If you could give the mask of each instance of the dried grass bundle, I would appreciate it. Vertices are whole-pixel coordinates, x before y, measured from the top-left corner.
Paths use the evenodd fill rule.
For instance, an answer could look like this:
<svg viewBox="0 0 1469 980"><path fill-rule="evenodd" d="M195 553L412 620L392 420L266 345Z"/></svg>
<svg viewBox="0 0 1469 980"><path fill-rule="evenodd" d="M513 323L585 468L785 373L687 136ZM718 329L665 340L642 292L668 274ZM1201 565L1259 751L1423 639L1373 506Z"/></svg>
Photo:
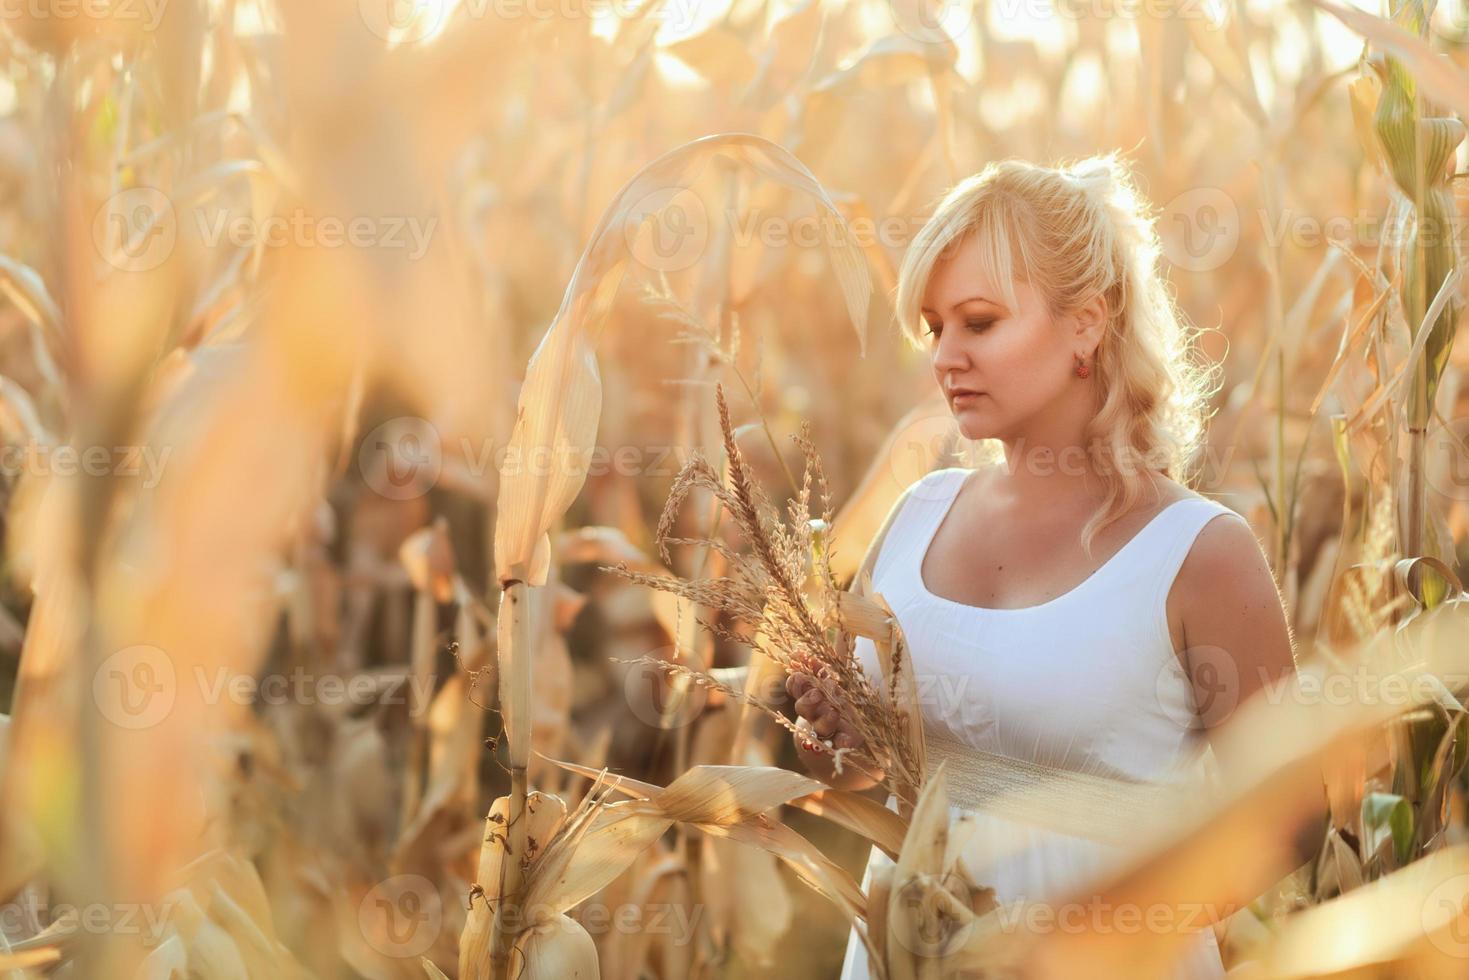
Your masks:
<svg viewBox="0 0 1469 980"><path fill-rule="evenodd" d="M728 464L726 477L696 451L676 477L654 536L665 564L671 566L668 544L706 544L726 557L731 574L714 578L687 579L631 571L625 562L601 569L712 608L754 627L753 640L714 620L698 623L716 636L756 647L788 673L800 671L813 677L831 703L841 704L863 744L858 748L839 748L815 735L802 719L793 723L778 708L701 670L647 656L617 662L645 664L751 705L794 734L810 740L816 752L831 755L838 774L847 766L883 784L908 805L916 801L923 781L922 745L915 744L917 702L901 695L914 689L903 643L892 643L886 693L877 691L853 651L855 635L873 635L872 614L881 608L839 588L832 572L828 544L834 513L822 463L809 437L809 421L792 438L806 460L802 485L788 506L789 522L785 522L755 477L736 443L721 385L716 385L716 401ZM747 555L721 540L671 536L680 506L695 488L705 488L721 502L749 546ZM878 632L888 635L898 632L889 614L881 614ZM822 511L816 519L811 514L813 484L819 489Z"/></svg>

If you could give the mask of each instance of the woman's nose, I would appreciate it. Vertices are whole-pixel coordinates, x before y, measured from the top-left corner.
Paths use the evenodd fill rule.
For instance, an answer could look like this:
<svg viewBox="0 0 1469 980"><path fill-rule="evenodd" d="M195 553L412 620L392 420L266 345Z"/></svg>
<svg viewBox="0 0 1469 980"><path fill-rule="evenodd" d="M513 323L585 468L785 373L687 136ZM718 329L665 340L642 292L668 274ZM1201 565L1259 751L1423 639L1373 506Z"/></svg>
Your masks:
<svg viewBox="0 0 1469 980"><path fill-rule="evenodd" d="M950 329L941 332L933 351L933 362L935 370L942 371L950 369L961 370L968 367L969 357L957 331Z"/></svg>

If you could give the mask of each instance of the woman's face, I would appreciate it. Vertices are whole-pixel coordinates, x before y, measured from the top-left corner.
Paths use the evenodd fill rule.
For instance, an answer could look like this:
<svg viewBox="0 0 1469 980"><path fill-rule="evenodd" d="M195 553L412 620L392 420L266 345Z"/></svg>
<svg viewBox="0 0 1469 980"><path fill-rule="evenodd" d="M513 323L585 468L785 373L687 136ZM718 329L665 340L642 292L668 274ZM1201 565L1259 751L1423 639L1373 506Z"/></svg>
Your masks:
<svg viewBox="0 0 1469 980"><path fill-rule="evenodd" d="M974 236L970 236L935 267L924 294L921 313L927 325L933 374L966 439L1013 438L1028 427L1026 423L1072 391L1071 386L1085 384L1074 373L1076 355L1090 350L1070 319L1062 326L1053 321L1040 294L1028 283L1016 279L1014 289L1020 308L1006 309L1001 293L983 263ZM979 394L957 396L953 389L966 389Z"/></svg>

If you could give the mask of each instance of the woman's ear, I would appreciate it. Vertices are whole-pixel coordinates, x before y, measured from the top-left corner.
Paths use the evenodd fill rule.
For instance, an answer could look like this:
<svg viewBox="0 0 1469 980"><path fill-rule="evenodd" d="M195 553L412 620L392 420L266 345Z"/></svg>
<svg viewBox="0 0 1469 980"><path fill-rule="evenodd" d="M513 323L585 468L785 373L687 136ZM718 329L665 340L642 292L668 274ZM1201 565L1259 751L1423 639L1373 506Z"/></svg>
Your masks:
<svg viewBox="0 0 1469 980"><path fill-rule="evenodd" d="M1107 303L1105 295L1098 293L1074 314L1075 332L1077 338L1087 350L1094 350L1104 334L1108 314Z"/></svg>

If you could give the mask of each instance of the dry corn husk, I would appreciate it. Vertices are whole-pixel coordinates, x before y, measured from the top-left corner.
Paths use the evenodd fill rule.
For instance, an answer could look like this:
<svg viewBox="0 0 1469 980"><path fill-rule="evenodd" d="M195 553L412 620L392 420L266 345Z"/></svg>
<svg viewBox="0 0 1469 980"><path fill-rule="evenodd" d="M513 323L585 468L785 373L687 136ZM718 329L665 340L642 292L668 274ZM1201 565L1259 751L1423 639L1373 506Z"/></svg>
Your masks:
<svg viewBox="0 0 1469 980"><path fill-rule="evenodd" d="M524 980L597 980L600 975L596 945L581 924L565 914L559 914L521 933L511 954L511 975Z"/></svg>
<svg viewBox="0 0 1469 980"><path fill-rule="evenodd" d="M441 514L430 526L419 529L404 540L399 549L399 559L403 565L415 590L431 593L437 602L446 603L454 599L455 558L449 537L447 520Z"/></svg>
<svg viewBox="0 0 1469 980"><path fill-rule="evenodd" d="M1454 64L1434 51L1427 40L1410 33L1397 23L1350 6L1343 6L1329 0L1309 0L1312 4L1331 14L1366 39L1404 64L1424 94L1464 115L1469 115L1469 84Z"/></svg>
<svg viewBox="0 0 1469 980"><path fill-rule="evenodd" d="M1436 852L1338 898L1296 913L1251 953L1256 962L1251 976L1266 980L1328 975L1339 976L1388 964L1411 965L1415 976L1431 979L1463 976L1465 955L1469 953L1465 930L1469 922L1469 846L1460 845ZM1357 937L1351 944L1340 941L1343 936Z"/></svg>
<svg viewBox="0 0 1469 980"><path fill-rule="evenodd" d="M489 976L489 953L493 922L493 907L500 896L501 866L509 847L506 825L509 818L509 797L502 796L495 801L485 821L485 829L476 878L476 891L471 892L468 917L460 939L459 972L460 980L472 980ZM566 820L567 808L564 801L553 795L532 791L527 795L526 812L529 823L527 840L531 849L526 858L533 861Z"/></svg>
<svg viewBox="0 0 1469 980"><path fill-rule="evenodd" d="M959 859L965 837L959 824L951 825L946 781L947 763L940 763L916 805L897 863L883 877L884 913L878 920L869 920L869 930L883 929L881 945L890 979L903 980L945 976L1001 976L1006 965L1019 961L1018 944L974 941L976 930L988 938L991 932L977 927L982 916L996 908L994 889L972 882ZM869 897L869 908L875 908L876 894Z"/></svg>
<svg viewBox="0 0 1469 980"><path fill-rule="evenodd" d="M54 948L49 947L16 952L0 952L0 971L19 971L34 967L44 967L53 965L60 961L60 952ZM28 980L31 974L21 975Z"/></svg>
<svg viewBox="0 0 1469 980"><path fill-rule="evenodd" d="M789 805L829 820L868 839L890 857L896 859L901 847L907 824L901 816L867 796L842 790L826 789L789 801Z"/></svg>
<svg viewBox="0 0 1469 980"><path fill-rule="evenodd" d="M1009 930L997 914L994 889L974 883L959 860L966 837L962 821L950 826L945 766L942 762L920 796L896 863L884 861L872 868L864 922L854 925L868 950L871 975L893 980L927 978L1017 978L1027 950L1026 936Z"/></svg>
<svg viewBox="0 0 1469 980"><path fill-rule="evenodd" d="M419 702L431 683L436 652L437 604L453 599L454 560L446 519L440 515L431 526L420 529L405 539L399 550L399 558L407 572L414 591L411 661L413 699L409 711L411 731L407 763L404 770L404 786L400 825L405 832L418 819L423 793L423 777L429 740L428 704Z"/></svg>
<svg viewBox="0 0 1469 980"><path fill-rule="evenodd" d="M276 935L266 893L252 862L240 855L219 848L200 857L180 871L186 883L164 895L161 906L167 914L161 935L147 937L154 947L139 965L136 980L167 980L176 975L197 976L217 980L258 977L303 978L311 977Z"/></svg>
<svg viewBox="0 0 1469 980"><path fill-rule="evenodd" d="M569 817L561 800L532 791L527 797L529 851L521 861L525 874L521 905L533 928L543 926L615 880L677 820L712 830L725 825L737 826L757 818L760 813L820 786L818 782L783 769L763 767L696 766L665 789L654 786L650 797L609 804L602 801L610 790L599 782ZM461 938L460 972L462 980L489 976L489 952L504 859L512 845L504 829L510 813L510 798L501 797L488 815L478 877L481 895L471 894L471 911Z"/></svg>
<svg viewBox="0 0 1469 980"><path fill-rule="evenodd" d="M758 788L766 804L787 803L812 795L802 790L816 790L824 785L785 770L762 767L696 766L667 788L621 776L614 788L656 808L664 794L677 788L678 792L668 798L673 802L691 796L698 785L713 797L713 805L695 802L669 810L710 836L728 839L773 854L786 863L805 883L836 906L850 924L856 925L866 913L867 900L851 875L824 855L817 847L782 823L765 817L751 807L751 790ZM567 770L594 777L598 772L563 760L550 760ZM859 938L871 947L866 930L859 930ZM744 793L734 792L734 786L744 786ZM710 818L717 822L700 822L700 818Z"/></svg>
<svg viewBox="0 0 1469 980"><path fill-rule="evenodd" d="M562 912L589 896L620 874L642 849L658 838L675 821L714 826L739 824L779 804L817 788L820 783L784 769L722 766L696 766L650 799L593 805L584 820L570 819L534 867L525 902L529 908L547 907L553 912Z"/></svg>

